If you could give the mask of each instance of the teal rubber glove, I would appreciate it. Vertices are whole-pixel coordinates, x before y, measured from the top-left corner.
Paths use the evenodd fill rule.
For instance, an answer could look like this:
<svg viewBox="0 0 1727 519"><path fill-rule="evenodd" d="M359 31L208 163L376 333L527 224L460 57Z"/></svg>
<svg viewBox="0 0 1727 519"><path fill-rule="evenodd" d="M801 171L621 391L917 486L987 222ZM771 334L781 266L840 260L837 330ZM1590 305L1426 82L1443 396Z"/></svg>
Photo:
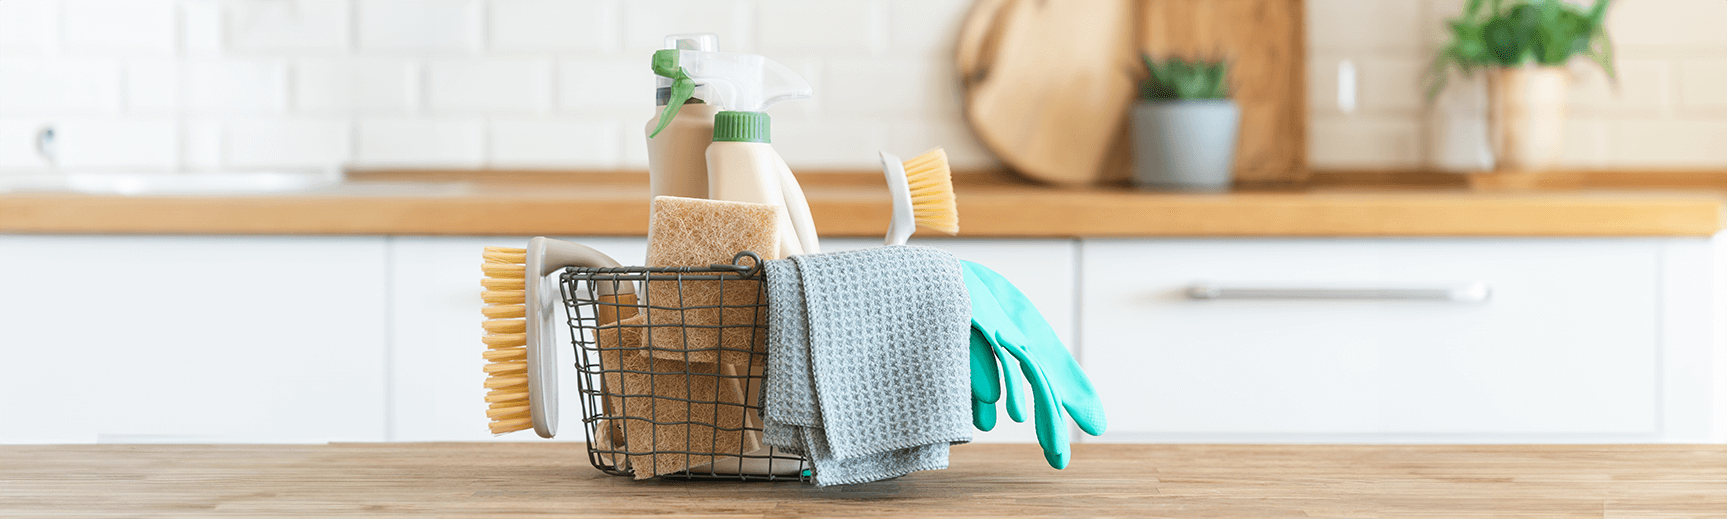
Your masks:
<svg viewBox="0 0 1727 519"><path fill-rule="evenodd" d="M1024 399L1019 395L1025 381L1019 370L1009 364L1011 356L1004 351L1000 351L985 337L984 333L974 327L970 334L970 349L972 397L974 424L981 431L991 431L995 425L997 416L995 405L1003 394L1002 373L1006 374L1007 405L1010 418L1017 422L1025 422Z"/></svg>
<svg viewBox="0 0 1727 519"><path fill-rule="evenodd" d="M977 263L961 260L967 288L972 304L974 343L972 347L974 368L979 367L977 337L989 343L1002 364L1004 373L1021 372L1031 388L1036 416L1036 430L1047 461L1054 468L1061 469L1067 466L1070 456L1068 433L1062 410L1088 435L1101 435L1108 425L1101 403L1090 381L1028 298L1002 276ZM974 422L980 426L986 421L978 413L980 407L988 407L987 422L993 427L994 405L986 406L993 382L990 370L973 370ZM1008 380L1009 414L1013 415L1016 380ZM1006 358L1018 360L1019 370L1009 369Z"/></svg>

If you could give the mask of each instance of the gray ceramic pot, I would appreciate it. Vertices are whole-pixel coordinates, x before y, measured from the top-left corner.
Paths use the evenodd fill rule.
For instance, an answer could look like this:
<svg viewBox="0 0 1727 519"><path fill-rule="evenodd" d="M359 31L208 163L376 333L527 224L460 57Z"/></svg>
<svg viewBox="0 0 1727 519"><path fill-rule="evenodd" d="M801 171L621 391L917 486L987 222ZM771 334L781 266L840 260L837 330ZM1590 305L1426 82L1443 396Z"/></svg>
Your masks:
<svg viewBox="0 0 1727 519"><path fill-rule="evenodd" d="M1134 163L1133 183L1141 189L1190 191L1223 191L1229 189L1233 178L1232 170L1240 116L1239 108L1231 99L1140 102L1134 106L1132 117L1132 147Z"/></svg>

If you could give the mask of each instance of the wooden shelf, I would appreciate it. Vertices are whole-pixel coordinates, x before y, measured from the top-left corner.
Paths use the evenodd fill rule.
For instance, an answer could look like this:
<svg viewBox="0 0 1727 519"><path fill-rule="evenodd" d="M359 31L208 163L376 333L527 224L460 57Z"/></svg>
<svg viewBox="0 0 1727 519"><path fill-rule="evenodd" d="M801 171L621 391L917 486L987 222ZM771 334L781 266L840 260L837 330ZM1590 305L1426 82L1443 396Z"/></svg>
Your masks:
<svg viewBox="0 0 1727 519"><path fill-rule="evenodd" d="M1717 188L1677 191L1572 189L1563 191L1481 192L1446 186L1376 187L1317 181L1305 189L1267 189L1218 194L1145 193L1126 188L1054 189L989 175L961 175L957 183L962 237L1349 236L1709 236L1721 229L1723 191ZM547 235L645 235L649 206L644 174L633 173L435 172L356 173L348 184L312 193L277 196L130 197L65 194L0 194L0 232L78 234ZM884 234L891 209L880 175L853 172L800 172L818 229L826 237L872 237Z"/></svg>

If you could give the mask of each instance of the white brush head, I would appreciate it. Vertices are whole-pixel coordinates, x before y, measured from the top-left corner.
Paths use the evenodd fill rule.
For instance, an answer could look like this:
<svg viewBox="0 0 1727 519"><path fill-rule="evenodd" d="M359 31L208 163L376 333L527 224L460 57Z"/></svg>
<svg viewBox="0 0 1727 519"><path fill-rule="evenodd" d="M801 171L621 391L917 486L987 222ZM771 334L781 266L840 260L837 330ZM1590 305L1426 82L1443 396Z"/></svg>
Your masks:
<svg viewBox="0 0 1727 519"><path fill-rule="evenodd" d="M885 178L893 205L892 217L885 241L885 245L904 245L916 229L915 214L913 210L910 189L902 162L896 155L883 151L880 152Z"/></svg>
<svg viewBox="0 0 1727 519"><path fill-rule="evenodd" d="M537 237L530 241L526 258L527 265L524 282L525 291L527 366L530 410L535 432L543 438L554 438L557 429L558 393L557 356L554 341L553 297L548 297L545 272L549 267L546 262L546 250L549 239Z"/></svg>

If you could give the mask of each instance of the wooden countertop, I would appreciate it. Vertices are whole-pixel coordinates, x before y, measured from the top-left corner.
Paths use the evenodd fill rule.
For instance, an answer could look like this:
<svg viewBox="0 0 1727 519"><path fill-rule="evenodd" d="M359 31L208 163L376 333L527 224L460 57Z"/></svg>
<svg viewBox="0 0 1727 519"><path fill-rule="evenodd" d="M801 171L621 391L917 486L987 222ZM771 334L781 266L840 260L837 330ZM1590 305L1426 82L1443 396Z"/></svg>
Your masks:
<svg viewBox="0 0 1727 519"><path fill-rule="evenodd" d="M983 175L960 175L957 184L962 237L1397 236L1709 236L1722 228L1723 191L1717 188L1678 191L1586 190L1479 192L1465 188L1425 186L1381 187L1328 184L1303 189L1204 194L1144 193L1125 188L1055 189ZM65 194L0 194L0 233L121 234L606 235L645 236L648 214L645 175L622 173L462 173L386 172L358 175L343 185L302 194L267 196L112 196ZM891 207L878 174L801 173L819 232L829 237L875 237L884 234Z"/></svg>
<svg viewBox="0 0 1727 519"><path fill-rule="evenodd" d="M1593 446L1324 446L1075 445L1072 465L1062 472L1048 469L1036 445L967 445L953 448L951 468L870 484L820 488L794 482L761 483L652 480L641 482L603 474L590 466L581 443L436 443L432 444L0 446L0 517L286 517L333 516L496 517L651 515L718 517L1043 517L1047 516L1196 517L1719 517L1727 508L1727 446L1641 445Z"/></svg>

